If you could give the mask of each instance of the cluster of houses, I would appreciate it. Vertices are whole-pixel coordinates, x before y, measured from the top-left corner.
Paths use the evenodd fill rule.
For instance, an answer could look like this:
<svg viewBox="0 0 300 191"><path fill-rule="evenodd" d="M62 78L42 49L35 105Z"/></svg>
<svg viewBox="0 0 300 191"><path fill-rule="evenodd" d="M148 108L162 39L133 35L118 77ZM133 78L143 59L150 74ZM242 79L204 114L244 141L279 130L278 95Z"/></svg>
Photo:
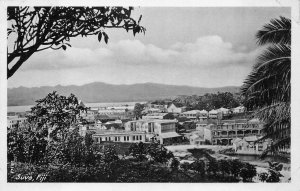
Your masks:
<svg viewBox="0 0 300 191"><path fill-rule="evenodd" d="M269 142L261 142L257 141L262 134L263 123L256 119L246 119L224 120L224 118L230 114L240 114L245 112L245 108L241 106L232 109L222 108L209 111L203 110L194 110L186 111L186 107L178 107L173 103L169 105L163 105L147 104L143 111L141 119L136 119L133 111L135 106L126 106L105 107L91 108L79 115L87 122L80 124L80 133L84 136L87 132L92 132L92 137L97 143L106 142L148 142L157 141L161 144L167 145L169 144L180 143L184 141L196 145L210 144L217 145L233 145L236 152L254 152L258 153L268 146ZM9 129L17 124L21 124L26 121L26 117L14 116L7 116ZM181 131L178 127L180 126L194 127ZM83 102L79 103L84 106Z"/></svg>
<svg viewBox="0 0 300 191"><path fill-rule="evenodd" d="M18 126L20 127L24 126L26 121L27 121L27 118L22 115L15 113L8 113L7 118L7 125L8 129L14 128Z"/></svg>

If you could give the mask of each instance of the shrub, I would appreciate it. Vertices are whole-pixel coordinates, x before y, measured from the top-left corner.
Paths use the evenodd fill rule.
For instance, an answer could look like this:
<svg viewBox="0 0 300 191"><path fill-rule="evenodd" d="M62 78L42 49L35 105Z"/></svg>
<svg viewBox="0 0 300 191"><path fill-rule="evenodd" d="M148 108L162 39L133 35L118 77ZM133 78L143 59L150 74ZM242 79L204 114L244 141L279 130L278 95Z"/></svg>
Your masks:
<svg viewBox="0 0 300 191"><path fill-rule="evenodd" d="M268 173L264 172L262 173L260 173L259 176L259 180L263 182L265 182L268 178Z"/></svg>
<svg viewBox="0 0 300 191"><path fill-rule="evenodd" d="M254 167L255 166L248 163L244 163L243 167L242 167L240 172L240 176L243 180L243 182L251 182L253 177L256 176L257 172L256 173L256 168Z"/></svg>
<svg viewBox="0 0 300 191"><path fill-rule="evenodd" d="M231 165L231 173L234 177L238 177L242 167L243 167L243 163L239 160L237 159L232 160L230 161Z"/></svg>
<svg viewBox="0 0 300 191"><path fill-rule="evenodd" d="M204 177L205 173L205 164L203 160L197 160L191 164L191 169L196 171L201 177Z"/></svg>
<svg viewBox="0 0 300 191"><path fill-rule="evenodd" d="M190 165L191 167L190 163L186 162L185 162L181 164L180 163L180 168L184 170L185 171L189 170L191 168Z"/></svg>
<svg viewBox="0 0 300 191"><path fill-rule="evenodd" d="M174 170L178 170L178 168L180 164L179 160L177 158L173 157L171 160L170 168L174 171Z"/></svg>

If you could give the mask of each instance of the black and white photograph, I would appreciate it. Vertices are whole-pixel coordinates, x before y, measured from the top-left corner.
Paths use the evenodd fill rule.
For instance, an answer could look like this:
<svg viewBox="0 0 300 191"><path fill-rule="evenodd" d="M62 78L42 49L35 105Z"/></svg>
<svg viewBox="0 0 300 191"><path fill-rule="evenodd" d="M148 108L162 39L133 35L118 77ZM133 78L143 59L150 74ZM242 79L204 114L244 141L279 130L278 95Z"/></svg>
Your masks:
<svg viewBox="0 0 300 191"><path fill-rule="evenodd" d="M224 183L240 183L237 185L262 185L284 188L281 183L287 184L286 189L293 190L299 176L299 164L294 164L299 155L299 142L294 134L299 134L295 105L300 102L295 89L299 67L293 57L299 57L299 49L295 50L296 29L300 26L298 1L271 1L265 5L246 3L243 7L240 1L235 4L218 3L205 5L195 1L160 4L124 3L69 4L57 3L43 4L11 3L4 1L2 22L6 41L1 43L1 79L5 87L4 94L1 86L1 103L5 104L1 111L2 119L7 118L7 125L2 121L1 133L3 156L1 169L5 168L5 183L10 186L27 185L31 183L105 183L168 183L176 187L173 183L183 183L188 186L217 185ZM3 59L7 64L5 69Z"/></svg>

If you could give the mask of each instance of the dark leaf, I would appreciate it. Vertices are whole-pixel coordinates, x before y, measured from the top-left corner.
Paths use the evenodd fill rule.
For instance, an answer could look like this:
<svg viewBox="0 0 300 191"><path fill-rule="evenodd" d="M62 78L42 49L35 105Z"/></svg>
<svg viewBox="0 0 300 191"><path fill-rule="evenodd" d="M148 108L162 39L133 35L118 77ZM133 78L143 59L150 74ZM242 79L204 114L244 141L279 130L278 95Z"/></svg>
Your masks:
<svg viewBox="0 0 300 191"><path fill-rule="evenodd" d="M98 35L98 41L101 42L102 36L102 32L99 32Z"/></svg>
<svg viewBox="0 0 300 191"><path fill-rule="evenodd" d="M103 32L105 44L106 43L107 45L108 41L109 38L107 34Z"/></svg>

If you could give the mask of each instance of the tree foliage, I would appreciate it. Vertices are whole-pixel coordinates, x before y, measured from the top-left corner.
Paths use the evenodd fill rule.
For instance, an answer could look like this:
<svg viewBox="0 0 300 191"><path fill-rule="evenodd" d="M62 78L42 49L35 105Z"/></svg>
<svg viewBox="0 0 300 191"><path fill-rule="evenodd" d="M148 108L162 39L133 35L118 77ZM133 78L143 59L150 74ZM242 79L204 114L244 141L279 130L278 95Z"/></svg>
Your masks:
<svg viewBox="0 0 300 191"><path fill-rule="evenodd" d="M242 104L243 102L243 98L241 95L228 92L220 92L216 93L208 93L204 95L200 96L196 95L188 96L180 96L170 101L169 99L163 100L158 100L151 103L157 103L165 105L166 104L170 102L182 107L183 106L187 107L187 110L191 110L195 109L199 110L203 110L203 109L208 111L213 109L217 109L222 107L227 108L233 108L238 106Z"/></svg>
<svg viewBox="0 0 300 191"><path fill-rule="evenodd" d="M133 8L131 7L127 8L121 7L8 7L7 12L8 29L7 30L8 39L14 44L8 47L7 64L7 78L10 78L24 62L28 60L34 53L48 49L61 49L66 50L69 45L70 48L70 38L80 36L85 37L91 35L97 35L99 41L104 40L107 44L109 38L106 29L113 28L118 28L125 29L127 32L132 31L134 35L141 32L145 32L145 28L141 26L140 27L141 15L137 22L131 15Z"/></svg>
<svg viewBox="0 0 300 191"><path fill-rule="evenodd" d="M140 119L142 116L142 112L145 106L143 105L145 104L136 103L134 107L134 112L133 110L134 114L134 115L136 119Z"/></svg>
<svg viewBox="0 0 300 191"><path fill-rule="evenodd" d="M147 149L146 145L142 142L138 142L140 143L132 144L131 145L129 149L129 153L135 158L139 161L143 161L147 159L146 154L147 156Z"/></svg>
<svg viewBox="0 0 300 191"><path fill-rule="evenodd" d="M81 112L85 112L86 108L79 104L78 99L72 94L68 97L59 95L55 92L48 94L45 98L38 100L36 105L31 108L31 113L27 116L28 124L23 128L13 128L8 131L8 159L23 162L45 164L52 163L59 164L86 165L93 164L95 160L96 155L94 155L93 142L89 134L84 138L79 133L79 125L85 121L80 116Z"/></svg>
<svg viewBox="0 0 300 191"><path fill-rule="evenodd" d="M247 77L241 90L242 94L245 98L245 105L248 110L256 110L255 115L265 122L265 126L264 131L265 135L263 139L271 138L274 141L272 145L266 152L271 151L274 153L283 149L289 148L290 142L290 105L291 83L290 84L291 73L291 20L283 17L278 18L280 19L273 19L260 30L257 33L258 44L267 46L266 50L257 58L257 61L253 68L251 73Z"/></svg>

